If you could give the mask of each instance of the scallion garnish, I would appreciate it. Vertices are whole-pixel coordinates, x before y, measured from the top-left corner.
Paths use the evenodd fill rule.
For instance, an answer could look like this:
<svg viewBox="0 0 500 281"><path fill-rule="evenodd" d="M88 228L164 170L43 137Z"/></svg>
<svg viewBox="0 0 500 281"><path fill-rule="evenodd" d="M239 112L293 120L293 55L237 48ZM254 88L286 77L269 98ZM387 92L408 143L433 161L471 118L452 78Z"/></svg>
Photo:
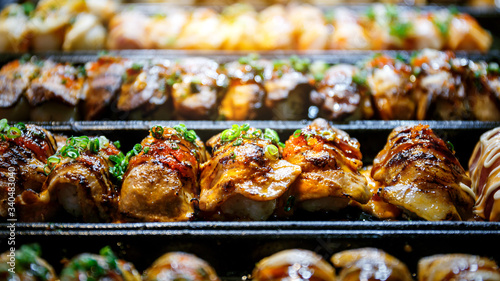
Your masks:
<svg viewBox="0 0 500 281"><path fill-rule="evenodd" d="M162 126L157 125L157 126L152 127L150 131L151 131L152 136L157 139L161 139L163 136L163 134L164 130Z"/></svg>
<svg viewBox="0 0 500 281"><path fill-rule="evenodd" d="M273 160L275 160L279 158L279 152L278 148L274 145L267 145L265 148L265 156L270 159Z"/></svg>
<svg viewBox="0 0 500 281"><path fill-rule="evenodd" d="M293 137L296 138L297 138L301 135L302 131L299 129L298 129L293 133Z"/></svg>

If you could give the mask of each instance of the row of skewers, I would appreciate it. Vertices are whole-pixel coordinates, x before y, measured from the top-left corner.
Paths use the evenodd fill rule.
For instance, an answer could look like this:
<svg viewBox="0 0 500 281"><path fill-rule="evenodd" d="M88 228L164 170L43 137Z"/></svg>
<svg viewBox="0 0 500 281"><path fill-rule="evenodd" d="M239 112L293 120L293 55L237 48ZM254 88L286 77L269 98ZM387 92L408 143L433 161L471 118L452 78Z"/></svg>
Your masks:
<svg viewBox="0 0 500 281"><path fill-rule="evenodd" d="M331 49L352 50L417 49L428 48L455 50L471 50L488 51L493 41L489 32L483 29L474 18L469 15L446 9L424 12L409 8L400 8L389 5L374 5L362 12L357 12L344 8L336 8L326 12L315 6L294 4L286 6L277 3L258 12L249 4L236 4L228 6L220 13L209 7L202 7L189 9L169 6L156 8L153 15L132 8L119 11L118 1L44 0L38 3L36 9L28 3L23 5L13 4L6 7L0 15L0 52L13 51L17 52L59 50L143 49L252 50L320 50Z"/></svg>
<svg viewBox="0 0 500 281"><path fill-rule="evenodd" d="M0 271L0 276L4 280L35 281L77 281L81 280L110 281L169 281L180 280L203 281L220 281L215 269L210 264L194 255L182 252L169 252L157 259L141 276L132 264L117 257L109 246L101 249L99 254L83 253L66 262L58 280L53 267L41 257L40 247L36 244L22 246L15 254L15 273L8 271L9 261L9 252L0 255L1 266ZM331 257L331 264L326 261L319 255L309 250L297 249L283 250L263 259L257 263L250 278L255 281L288 280L345 281L354 280L378 280L407 281L414 280L406 265L395 257L381 250L373 248L360 248L338 252ZM418 281L467 280L500 280L500 270L495 261L485 257L466 254L441 254L421 258L418 263ZM338 275L335 268L339 270Z"/></svg>
<svg viewBox="0 0 500 281"><path fill-rule="evenodd" d="M281 142L277 133L270 129L263 130L252 128L248 124L235 125L205 142L211 155L194 131L181 124L172 128L153 126L148 136L127 153L120 152L120 142L113 142L103 136L62 137L54 135L38 126L19 124L10 127L4 118L1 122L0 159L0 214L4 219L16 217L21 221L79 220L85 222L183 221L194 220L252 220L285 219L305 214L309 217L323 214L338 215L350 210L382 220L399 220L410 219L436 221L449 220L475 220L500 221L500 207L498 179L500 128L484 133L469 160L469 175L457 160L453 146L440 138L426 125L396 127L389 136L386 144L373 161L373 166L363 166L359 142L321 118L304 128L296 130L285 143Z"/></svg>
<svg viewBox="0 0 500 281"><path fill-rule="evenodd" d="M0 116L14 120L48 121L116 119L185 120L241 120L262 119L295 120L320 117L337 121L359 119L401 120L405 119L464 120L500 120L500 68L497 62L473 61L456 57L453 53L426 49L415 53L409 58L377 54L355 66L346 64L329 65L321 61L312 62L308 59L292 56L287 59L263 59L256 55L250 55L225 64L219 64L208 58L192 57L175 60L160 60L138 61L105 55L96 60L77 66L27 56L4 65L0 71Z"/></svg>

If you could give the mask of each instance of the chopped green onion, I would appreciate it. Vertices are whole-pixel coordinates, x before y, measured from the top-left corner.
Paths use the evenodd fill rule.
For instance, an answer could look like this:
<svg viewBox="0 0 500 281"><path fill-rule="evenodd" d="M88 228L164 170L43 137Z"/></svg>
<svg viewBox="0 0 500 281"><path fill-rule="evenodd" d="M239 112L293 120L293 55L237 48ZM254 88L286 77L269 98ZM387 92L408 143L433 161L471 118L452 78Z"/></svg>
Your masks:
<svg viewBox="0 0 500 281"><path fill-rule="evenodd" d="M114 146L118 149L120 149L121 145L120 141L116 141L112 143L114 144Z"/></svg>
<svg viewBox="0 0 500 281"><path fill-rule="evenodd" d="M498 63L494 62L490 62L488 65L487 69L488 73L494 73L498 74L500 72L500 68Z"/></svg>
<svg viewBox="0 0 500 281"><path fill-rule="evenodd" d="M248 123L246 123L241 126L241 131L245 132L249 130L250 126Z"/></svg>
<svg viewBox="0 0 500 281"><path fill-rule="evenodd" d="M90 141L89 146L90 153L91 152L95 154L98 153L100 149L100 145L99 140L98 138L93 139L95 140Z"/></svg>
<svg viewBox="0 0 500 281"><path fill-rule="evenodd" d="M236 155L234 151L233 151L231 155L231 159L234 159L232 160L236 159Z"/></svg>
<svg viewBox="0 0 500 281"><path fill-rule="evenodd" d="M14 125L14 126L22 131L26 130L27 128L25 124L21 122L18 122L18 123Z"/></svg>
<svg viewBox="0 0 500 281"><path fill-rule="evenodd" d="M270 140L275 143L278 143L280 140L278 135L276 131L275 131L271 129L267 128L265 129L264 138L265 138Z"/></svg>
<svg viewBox="0 0 500 281"><path fill-rule="evenodd" d="M143 149L145 155L146 154L149 152L150 148L151 147L144 147L144 151Z"/></svg>
<svg viewBox="0 0 500 281"><path fill-rule="evenodd" d="M293 207L295 203L295 197L293 196L289 196L289 197L286 202L284 209L285 212L289 212Z"/></svg>
<svg viewBox="0 0 500 281"><path fill-rule="evenodd" d="M3 118L5 119L1 119L0 122L0 132L2 132L7 131L9 127L7 119Z"/></svg>
<svg viewBox="0 0 500 281"><path fill-rule="evenodd" d="M302 131L299 129L298 129L293 133L293 137L296 138L297 138L301 135Z"/></svg>
<svg viewBox="0 0 500 281"><path fill-rule="evenodd" d="M446 143L449 150L453 152L455 151L454 145L449 141L446 142Z"/></svg>
<svg viewBox="0 0 500 281"><path fill-rule="evenodd" d="M21 130L15 127L10 127L7 132L7 137L13 139L13 138L17 138L21 136L22 134Z"/></svg>
<svg viewBox="0 0 500 281"><path fill-rule="evenodd" d="M278 144L280 147L285 148L286 146L284 143L280 142Z"/></svg>
<svg viewBox="0 0 500 281"><path fill-rule="evenodd" d="M151 128L151 133L153 137L157 139L161 139L163 136L164 130L162 126L161 126L158 125Z"/></svg>
<svg viewBox="0 0 500 281"><path fill-rule="evenodd" d="M133 63L131 67L132 70L137 71L141 70L143 67L143 65L138 63Z"/></svg>
<svg viewBox="0 0 500 281"><path fill-rule="evenodd" d="M275 160L279 158L279 152L278 148L274 145L267 145L265 148L265 156L270 159L273 160Z"/></svg>
<svg viewBox="0 0 500 281"><path fill-rule="evenodd" d="M233 146L238 146L243 144L243 143L242 139L237 139L233 144Z"/></svg>
<svg viewBox="0 0 500 281"><path fill-rule="evenodd" d="M174 150L178 150L179 148L179 147L176 143L172 143L172 149Z"/></svg>

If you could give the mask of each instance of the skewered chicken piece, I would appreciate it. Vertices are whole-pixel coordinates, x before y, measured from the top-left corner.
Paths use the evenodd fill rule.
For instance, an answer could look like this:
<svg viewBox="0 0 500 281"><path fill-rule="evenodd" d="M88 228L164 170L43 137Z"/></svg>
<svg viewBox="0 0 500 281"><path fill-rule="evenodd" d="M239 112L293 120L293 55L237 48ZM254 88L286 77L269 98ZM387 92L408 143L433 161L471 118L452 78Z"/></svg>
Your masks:
<svg viewBox="0 0 500 281"><path fill-rule="evenodd" d="M225 65L225 74L229 79L229 84L226 92L221 102L219 109L219 117L226 120L246 120L255 119L264 115L264 101L266 93L263 85L264 79L264 70L272 65L269 61L258 59L258 56L250 56L240 58L237 62L232 62Z"/></svg>
<svg viewBox="0 0 500 281"><path fill-rule="evenodd" d="M300 167L282 159L282 145L276 132L267 128L264 133L245 124L241 126L236 125L211 138L207 143L213 150L213 158L201 166L200 187L201 185L200 209L213 219L230 218L241 220L266 220L275 210L278 198L283 195L290 185L300 173Z"/></svg>
<svg viewBox="0 0 500 281"><path fill-rule="evenodd" d="M358 70L353 66L345 64L338 64L327 69L324 74L315 84L315 90L312 91L310 96L311 102L319 108L319 116L329 120L358 119L362 116L362 112L364 108L372 108L368 98L362 97L357 84L353 82L353 78Z"/></svg>
<svg viewBox="0 0 500 281"><path fill-rule="evenodd" d="M301 130L297 130L288 140L283 154L284 159L301 167L302 172L289 189L288 196L293 197L298 207L311 212L318 211L337 211L347 206L350 199L363 203L368 202L370 195L366 180L358 171L362 167L361 154L358 141L350 138L348 134L329 125L325 119L316 119L311 125ZM289 211L291 206L285 206L285 212Z"/></svg>
<svg viewBox="0 0 500 281"><path fill-rule="evenodd" d="M41 51L60 50L63 44L65 35L66 28L70 25L71 19L79 13L87 10L85 1L77 0L44 0L39 2L35 11L34 15L30 20L29 25L32 35L31 42L32 48L36 51Z"/></svg>
<svg viewBox="0 0 500 281"><path fill-rule="evenodd" d="M146 34L148 34L148 48L153 49L173 49L180 48L178 40L183 28L187 23L189 19L189 13L180 9L174 9L165 14L157 14L150 19L146 28Z"/></svg>
<svg viewBox="0 0 500 281"><path fill-rule="evenodd" d="M221 15L221 29L225 36L223 43L222 41L221 49L226 50L240 50L245 51L258 49L255 37L255 34L258 33L258 28L257 13L254 8L250 5L242 3L238 3L225 7Z"/></svg>
<svg viewBox="0 0 500 281"><path fill-rule="evenodd" d="M485 62L469 62L469 68L466 82L467 88L466 88L468 104L470 108L471 113L474 117L474 119L484 121L500 121L500 76L499 65L493 62L488 64Z"/></svg>
<svg viewBox="0 0 500 281"><path fill-rule="evenodd" d="M89 13L80 13L74 18L74 22L67 28L62 47L63 51L82 50L99 50L104 48L106 44L107 31L97 16Z"/></svg>
<svg viewBox="0 0 500 281"><path fill-rule="evenodd" d="M26 93L27 100L33 108L30 114L32 120L45 121L62 121L78 119L78 105L80 101L84 99L84 78L81 72L76 68L68 64L55 63L47 59L43 64L38 75L32 80L31 84Z"/></svg>
<svg viewBox="0 0 500 281"><path fill-rule="evenodd" d="M220 280L215 271L207 262L191 254L180 252L170 252L160 257L143 273L143 281L169 281L183 279L181 280L204 281L218 281Z"/></svg>
<svg viewBox="0 0 500 281"><path fill-rule="evenodd" d="M0 71L0 115L11 120L29 120L30 112L29 105L24 95L30 84L32 79L36 77L39 73L39 60L33 59L34 63L22 59L13 61L3 66Z"/></svg>
<svg viewBox="0 0 500 281"><path fill-rule="evenodd" d="M171 72L167 82L172 85L172 98L177 117L181 119L190 119L195 120L212 119L216 115L218 99L219 84L218 64L214 61L206 58L196 57L184 59L174 64L169 71Z"/></svg>
<svg viewBox="0 0 500 281"><path fill-rule="evenodd" d="M83 116L85 120L95 120L101 118L99 117L110 115L107 111L114 100L121 92L121 87L128 62L124 59L108 56L102 56L95 62L90 62L86 64L85 68L87 76L87 82L88 86L85 94L86 98L83 107Z"/></svg>
<svg viewBox="0 0 500 281"><path fill-rule="evenodd" d="M383 200L399 207L413 215L429 221L450 220L466 220L471 217L475 196L470 187L471 183L469 178L455 156L453 151L449 149L444 141L435 135L428 125L418 125L416 126L406 126L395 128L389 136L385 147L379 153L374 160L371 174L374 180L380 182L382 188L379 194Z"/></svg>
<svg viewBox="0 0 500 281"><path fill-rule="evenodd" d="M67 263L63 269L60 277L61 281L95 280L100 281L108 280L111 281L141 281L141 276L135 268L133 264L117 258L109 246L107 246L100 250L99 255L87 253L80 254Z"/></svg>
<svg viewBox="0 0 500 281"><path fill-rule="evenodd" d="M410 36L409 40L413 40L414 46L409 49L420 50L427 48L442 50L445 46L446 42L446 32L443 28L447 25L440 20L442 12L435 12L433 13L429 12L416 15L412 20L412 28L410 32Z"/></svg>
<svg viewBox="0 0 500 281"><path fill-rule="evenodd" d="M122 1L120 0L85 0L86 5L90 13L97 16L101 21L101 22L106 23L114 16L119 9L119 5L120 5Z"/></svg>
<svg viewBox="0 0 500 281"><path fill-rule="evenodd" d="M328 281L332 281L336 280L335 269L320 256L315 253L308 250L296 249L287 250L281 251L259 261L253 271L252 276L254 281L277 280L307 280Z"/></svg>
<svg viewBox="0 0 500 281"><path fill-rule="evenodd" d="M294 29L292 23L287 18L287 12L284 6L280 5L272 5L261 11L258 16L258 31L255 35L255 41L257 42L258 50L266 51L269 50L288 50L293 48L293 41L292 41Z"/></svg>
<svg viewBox="0 0 500 281"><path fill-rule="evenodd" d="M127 117L133 120L150 119L154 120L163 119L170 119L172 115L172 108L170 96L167 90L167 86L165 78L170 61L158 61L160 62L143 64L137 62L132 64L127 62L124 64L126 69L122 78L123 82L120 93L116 102L116 107L120 119Z"/></svg>
<svg viewBox="0 0 500 281"><path fill-rule="evenodd" d="M474 207L474 214L487 221L500 221L500 187L499 183L500 177L500 171L498 168L499 162L498 158L500 154L500 136L499 134L500 128L496 128L485 133L481 136L480 140L476 145L469 161L469 170L472 183L472 188L476 196L476 203Z"/></svg>
<svg viewBox="0 0 500 281"><path fill-rule="evenodd" d="M437 255L421 258L418 264L418 280L423 281L461 280L472 280L495 281L500 280L500 270L498 266L494 261L484 257L464 254L449 254L447 255Z"/></svg>
<svg viewBox="0 0 500 281"><path fill-rule="evenodd" d="M408 65L401 61L381 54L375 56L364 65L363 70L357 74L357 82L365 86L367 91L371 94L373 101L374 107L380 119L387 120L405 120L414 118L416 106L410 91L414 87L410 79L411 69Z"/></svg>
<svg viewBox="0 0 500 281"><path fill-rule="evenodd" d="M11 252L6 252L0 255L0 280L7 280L30 281L54 281L58 280L53 267L40 257L41 253L40 246L37 244L33 244L29 245L22 245L15 253L15 262L12 262L16 266L11 266L11 260L12 255ZM11 268L15 268L15 272L8 271Z"/></svg>
<svg viewBox="0 0 500 281"><path fill-rule="evenodd" d="M368 50L373 49L367 30L361 25L358 16L351 10L344 8L337 8L332 12L333 18L331 22L333 30L328 40L328 49L347 50Z"/></svg>
<svg viewBox="0 0 500 281"><path fill-rule="evenodd" d="M221 25L220 16L213 9L207 8L197 8L192 12L189 20L183 28L175 43L178 48L192 50L190 49L203 50L219 50L224 40L224 34L220 32Z"/></svg>
<svg viewBox="0 0 500 281"><path fill-rule="evenodd" d="M136 156L132 158L125 174L120 195L119 210L128 220L151 221L186 221L194 218L194 203L198 199L199 189L198 177L200 163L207 161L207 154L203 144L193 130L187 130L185 126L179 125L172 128L157 126L153 127L149 136L140 143L144 149Z"/></svg>
<svg viewBox="0 0 500 281"><path fill-rule="evenodd" d="M278 60L273 61L273 67L269 67L264 70L264 88L267 94L265 100L265 105L273 114L273 118L279 120L301 120L307 118L308 112L309 97L311 93L312 88L306 75L310 62L308 59L303 59L293 56L288 61Z"/></svg>
<svg viewBox="0 0 500 281"><path fill-rule="evenodd" d="M324 50L326 46L329 36L329 30L323 13L319 8L309 5L303 4L301 5L292 5L288 7L287 12L288 21L290 22L293 28L293 33L294 49L299 50Z"/></svg>
<svg viewBox="0 0 500 281"><path fill-rule="evenodd" d="M107 47L110 49L144 49L148 48L148 40L146 40L147 30L150 20L146 15L135 11L127 11L114 16L109 23L108 32L109 30L108 36Z"/></svg>
<svg viewBox="0 0 500 281"><path fill-rule="evenodd" d="M335 267L342 268L339 274L339 281L345 281L367 280L396 281L413 281L412 277L406 265L394 257L381 250L373 248L359 248L361 249L348 250L342 251L332 256L331 260Z"/></svg>
<svg viewBox="0 0 500 281"><path fill-rule="evenodd" d="M464 71L465 65L460 65L462 60L455 59L454 54L450 52L443 52L429 49L425 49L413 55L410 62L416 79L414 93L417 104L417 119L422 120L427 119L458 120L467 119L468 107L466 103L466 95L464 81Z"/></svg>
<svg viewBox="0 0 500 281"><path fill-rule="evenodd" d="M349 203L350 205L360 209L365 212L379 219L386 220L394 220L398 219L401 215L401 210L396 206L386 202L378 195L378 192L381 187L380 183L374 180L371 175L372 166L369 166L361 168L360 173L366 178L371 197L366 204L362 204L356 201L352 200Z"/></svg>
<svg viewBox="0 0 500 281"><path fill-rule="evenodd" d="M1 11L0 16L0 52L24 52L28 51L29 45L29 39L30 33L28 26L29 17L34 8L32 3L29 2L21 5L17 4L10 4Z"/></svg>
<svg viewBox="0 0 500 281"><path fill-rule="evenodd" d="M493 40L491 34L487 31L483 29L473 17L467 14L452 14L449 23L449 30L448 34L447 47L452 50L477 50L485 52L490 48Z"/></svg>
<svg viewBox="0 0 500 281"><path fill-rule="evenodd" d="M45 204L38 202L38 197L46 178L44 171L44 166L50 156L54 154L57 148L54 138L51 133L40 127L33 125L26 125L19 123L14 127L8 126L6 119L1 119L0 125L0 217L5 218L12 218L15 214L20 221L44 221L52 216L55 210ZM14 202L9 200L9 198L15 198ZM15 179L12 183L12 178Z"/></svg>
<svg viewBox="0 0 500 281"><path fill-rule="evenodd" d="M362 24L369 35L372 48L375 50L392 49L411 49L409 38L413 26L411 19L415 15L410 11L400 9L399 11L394 5L387 5L377 4L370 7L361 19Z"/></svg>
<svg viewBox="0 0 500 281"><path fill-rule="evenodd" d="M113 143L103 136L92 138L83 136L68 138L65 146L61 147L56 154L48 159L46 170L50 171L43 187L43 192L40 196L40 200L45 203L60 204L67 213L86 222L109 222L117 219L116 212L118 201L118 188L113 184L109 168L114 166L113 157L118 157L121 153Z"/></svg>

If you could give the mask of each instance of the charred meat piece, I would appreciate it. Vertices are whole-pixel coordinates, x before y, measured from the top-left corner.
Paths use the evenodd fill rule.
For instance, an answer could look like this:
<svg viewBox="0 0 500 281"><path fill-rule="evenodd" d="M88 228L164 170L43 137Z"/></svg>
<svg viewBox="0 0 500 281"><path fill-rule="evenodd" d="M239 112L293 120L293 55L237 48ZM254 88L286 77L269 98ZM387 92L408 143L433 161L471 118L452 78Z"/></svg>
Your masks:
<svg viewBox="0 0 500 281"><path fill-rule="evenodd" d="M159 258L144 272L143 279L145 281L166 281L183 279L181 280L202 281L218 281L220 280L215 271L207 262L191 254L180 252L172 252L164 255Z"/></svg>
<svg viewBox="0 0 500 281"><path fill-rule="evenodd" d="M488 64L484 62L470 62L467 73L466 86L467 98L471 113L474 119L482 121L500 121L500 76L498 63L492 62Z"/></svg>
<svg viewBox="0 0 500 281"><path fill-rule="evenodd" d="M184 59L173 65L170 71L170 75L167 80L168 84L172 85L172 97L175 111L177 118L181 119L202 120L212 119L216 116L219 88L218 81L219 75L217 71L218 65L215 61L205 58L195 57Z"/></svg>
<svg viewBox="0 0 500 281"><path fill-rule="evenodd" d="M379 118L383 120L405 120L414 118L416 105L413 99L411 92L413 85L410 79L411 71L410 66L400 60L389 57L385 55L375 55L372 59L365 63L360 72L356 74L357 82L364 86L363 90L368 91L366 95L371 94L374 108Z"/></svg>
<svg viewBox="0 0 500 281"><path fill-rule="evenodd" d="M381 187L380 183L374 180L371 176L372 165L367 167L363 167L359 172L366 178L371 195L370 199L367 203L363 204L353 200L349 202L350 205L356 207L373 216L379 219L384 220L395 220L401 217L401 210L396 206L386 202L378 195L378 192Z"/></svg>
<svg viewBox="0 0 500 281"><path fill-rule="evenodd" d="M472 280L495 281L500 280L500 270L496 262L485 257L463 254L449 254L445 255L436 255L423 258L418 262L418 280L423 281L461 280Z"/></svg>
<svg viewBox="0 0 500 281"><path fill-rule="evenodd" d="M15 273L9 271L7 266L11 260L11 252L6 252L0 255L0 261L2 265L0 268L0 279L5 280L34 281L54 281L58 280L53 267L40 257L41 253L40 246L37 244L33 244L29 245L22 245L19 249L15 251Z"/></svg>
<svg viewBox="0 0 500 281"><path fill-rule="evenodd" d="M110 222L116 219L116 212L118 200L118 189L113 183L110 168L114 165L111 159L121 153L116 146L103 136L90 138L86 136L68 138L65 145L59 149L56 155L49 157L46 169L50 171L43 187L43 192L40 196L41 201L60 205L68 213L73 217L80 218L85 222Z"/></svg>
<svg viewBox="0 0 500 281"><path fill-rule="evenodd" d="M202 166L200 183L201 187L200 208L210 219L260 220L266 220L275 210L278 198L283 195L290 185L300 173L300 167L282 159L282 145L276 132L269 129L263 130L257 130L247 124L240 126L236 125L211 138L207 144L213 148L213 158Z"/></svg>
<svg viewBox="0 0 500 281"><path fill-rule="evenodd" d="M0 193L0 217L5 218L11 217L9 208L16 208L16 212L11 212L17 215L18 220L23 221L44 221L52 216L55 211L51 206L37 201L38 197L43 189L42 187L46 179L44 168L48 158L55 153L57 148L56 143L52 134L41 127L19 123L14 127L8 126L6 119L1 119L0 124L0 184L1 188ZM9 201L9 197L15 197L15 202ZM12 177L16 180L12 182Z"/></svg>
<svg viewBox="0 0 500 281"><path fill-rule="evenodd" d="M229 84L226 92L221 102L219 109L219 118L227 120L248 120L252 119L263 118L270 115L264 113L265 108L264 103L266 95L264 85L264 73L265 69L271 66L270 62L265 60L261 60L256 56L249 56L241 58L237 61L226 64L224 68L225 74L229 80Z"/></svg>
<svg viewBox="0 0 500 281"><path fill-rule="evenodd" d="M119 211L125 216L125 220L148 221L185 221L193 219L195 211L194 206L199 194L199 186L198 177L200 164L207 160L207 154L203 145L193 130L187 130L185 126L179 125L171 128L156 126L151 129L151 134L141 142L143 149L138 155L130 159L129 165L124 177L120 195Z"/></svg>
<svg viewBox="0 0 500 281"><path fill-rule="evenodd" d="M319 108L319 116L328 120L341 120L361 117L365 98L363 98L357 84L353 80L354 75L358 71L356 67L345 64L341 64L329 67L315 84L315 90L312 91L310 97L313 104Z"/></svg>
<svg viewBox="0 0 500 281"><path fill-rule="evenodd" d="M168 69L169 61L143 64L138 62L132 63L127 63L126 71L123 77L123 82L120 93L116 102L116 108L118 111L118 118L139 119L170 119L172 115L172 110L171 101L167 87L166 82L164 78Z"/></svg>
<svg viewBox="0 0 500 281"><path fill-rule="evenodd" d="M120 94L124 75L126 70L126 60L120 58L107 56L102 56L95 62L88 62L85 67L87 76L87 82L88 84L85 101L83 107L83 116L85 120L94 120L106 115L106 110L114 100Z"/></svg>
<svg viewBox="0 0 500 281"><path fill-rule="evenodd" d="M336 280L335 269L320 256L312 251L299 249L291 249L276 253L259 261L253 271L252 276L254 281L289 280L305 280L328 281L332 281Z"/></svg>
<svg viewBox="0 0 500 281"><path fill-rule="evenodd" d="M45 61L40 71L39 75L32 80L31 84L26 93L27 101L34 107L31 113L31 119L41 121L65 121L74 119L78 119L78 114L77 107L80 101L84 99L84 78L81 72L76 68L69 64L55 63L51 61Z"/></svg>
<svg viewBox="0 0 500 281"><path fill-rule="evenodd" d="M325 119L316 119L311 125L301 130L297 130L287 141L283 156L285 160L301 167L302 172L289 189L288 196L293 197L298 207L311 212L318 211L337 211L347 206L350 199L363 203L368 202L370 195L366 180L358 171L362 166L360 147L359 142L355 139L351 139L347 133L330 126ZM291 209L285 206L285 212Z"/></svg>
<svg viewBox="0 0 500 281"><path fill-rule="evenodd" d="M4 117L14 120L29 120L29 107L24 95L30 84L32 79L34 79L39 73L39 69L38 60L33 59L34 63L27 61L24 59L20 59L11 62L3 66L0 71L0 114Z"/></svg>
<svg viewBox="0 0 500 281"><path fill-rule="evenodd" d="M462 59L455 59L454 54L450 52L443 52L429 49L425 49L414 54L411 59L410 63L413 69L414 76L416 81L414 89L414 93L417 104L416 118L420 120L428 119L457 120L467 119L468 115L468 106L466 102L466 90L464 78L465 65L461 65ZM466 64L469 61L465 60Z"/></svg>
<svg viewBox="0 0 500 281"><path fill-rule="evenodd" d="M469 162L469 170L472 183L472 188L476 196L476 203L474 207L474 214L487 221L500 221L500 171L498 168L500 164L499 155L500 157L500 128L496 128L483 134L475 147Z"/></svg>
<svg viewBox="0 0 500 281"><path fill-rule="evenodd" d="M279 120L301 120L307 118L308 112L309 97L312 90L308 77L306 76L310 63L309 59L302 59L292 55L288 61L282 60L277 60L273 61L273 65L265 70L264 84L264 88L267 94L265 100L265 105L273 114L273 118Z"/></svg>
<svg viewBox="0 0 500 281"><path fill-rule="evenodd" d="M101 249L99 255L95 254L85 253L79 255L70 260L64 267L60 277L61 281L97 280L122 281L141 281L141 276L135 268L133 264L117 258L117 257L109 246L108 246Z"/></svg>
<svg viewBox="0 0 500 281"><path fill-rule="evenodd" d="M449 220L468 220L472 215L472 209L475 199L474 194L470 187L472 183L455 156L454 151L449 149L444 141L434 134L428 125L418 125L416 126L406 126L395 128L389 136L385 147L379 153L374 160L371 174L374 180L380 182L382 188L379 194L383 200L399 207L413 215L423 219L432 221Z"/></svg>
<svg viewBox="0 0 500 281"><path fill-rule="evenodd" d="M381 250L373 248L359 248L361 249L348 250L340 252L332 256L331 260L335 267L343 269L339 273L339 280L344 281L370 280L391 281L413 281L412 277L406 265L394 257Z"/></svg>

